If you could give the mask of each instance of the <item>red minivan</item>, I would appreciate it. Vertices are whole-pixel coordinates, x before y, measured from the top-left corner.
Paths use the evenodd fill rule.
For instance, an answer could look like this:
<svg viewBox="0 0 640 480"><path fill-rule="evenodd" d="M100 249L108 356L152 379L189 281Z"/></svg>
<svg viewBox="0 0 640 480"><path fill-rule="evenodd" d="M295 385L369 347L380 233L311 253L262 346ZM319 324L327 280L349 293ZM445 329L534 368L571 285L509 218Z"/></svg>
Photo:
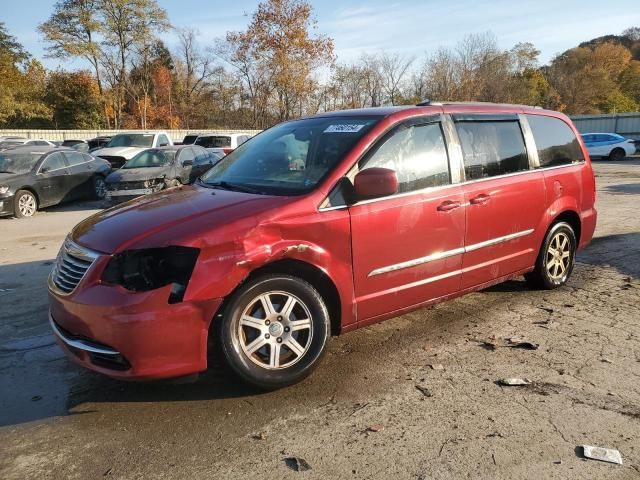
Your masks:
<svg viewBox="0 0 640 480"><path fill-rule="evenodd" d="M576 251L591 240L596 222L594 177L587 152L570 120L560 113L518 105L426 103L416 106L352 110L321 114L276 125L243 144L192 185L162 191L96 214L76 226L65 241L49 279L51 325L60 346L81 365L109 376L126 379L151 379L183 376L206 370L209 349L219 347L231 368L245 381L263 388L276 388L302 380L318 364L330 335L341 333L522 275L535 287L551 289L565 284L573 269Z"/></svg>

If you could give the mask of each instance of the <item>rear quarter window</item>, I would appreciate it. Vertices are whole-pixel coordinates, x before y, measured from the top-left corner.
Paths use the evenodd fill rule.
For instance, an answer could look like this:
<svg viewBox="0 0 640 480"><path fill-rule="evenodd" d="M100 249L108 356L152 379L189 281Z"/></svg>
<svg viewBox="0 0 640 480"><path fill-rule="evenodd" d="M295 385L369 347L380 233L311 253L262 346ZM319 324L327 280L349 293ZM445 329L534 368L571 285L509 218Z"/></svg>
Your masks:
<svg viewBox="0 0 640 480"><path fill-rule="evenodd" d="M584 157L577 138L571 128L563 121L557 118L538 115L526 115L527 119L533 135L538 153L540 167L546 167L570 164L576 162L583 161Z"/></svg>

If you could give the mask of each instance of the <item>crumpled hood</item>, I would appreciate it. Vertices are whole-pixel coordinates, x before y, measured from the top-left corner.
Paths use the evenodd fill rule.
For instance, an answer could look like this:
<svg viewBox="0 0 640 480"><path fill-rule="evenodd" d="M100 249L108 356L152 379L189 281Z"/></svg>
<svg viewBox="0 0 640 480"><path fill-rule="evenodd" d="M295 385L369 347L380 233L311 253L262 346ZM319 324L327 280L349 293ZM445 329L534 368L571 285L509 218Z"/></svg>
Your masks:
<svg viewBox="0 0 640 480"><path fill-rule="evenodd" d="M113 253L130 248L144 248L186 244L197 245L204 237L206 233L223 226L249 218L240 228L245 229L253 228L259 220L260 213L293 201L292 197L267 196L193 186L187 186L176 189L164 190L157 193L144 196L96 214L86 219L75 227L71 235L75 242L98 252Z"/></svg>
<svg viewBox="0 0 640 480"><path fill-rule="evenodd" d="M138 153L151 147L144 148L142 147L112 147L110 148L105 148L94 151L91 155L98 156L118 156L123 157L126 159L130 159Z"/></svg>
<svg viewBox="0 0 640 480"><path fill-rule="evenodd" d="M158 178L168 174L172 166L170 165L159 167L150 167L126 169L120 169L113 172L106 178L107 183L116 183L137 181L141 181Z"/></svg>

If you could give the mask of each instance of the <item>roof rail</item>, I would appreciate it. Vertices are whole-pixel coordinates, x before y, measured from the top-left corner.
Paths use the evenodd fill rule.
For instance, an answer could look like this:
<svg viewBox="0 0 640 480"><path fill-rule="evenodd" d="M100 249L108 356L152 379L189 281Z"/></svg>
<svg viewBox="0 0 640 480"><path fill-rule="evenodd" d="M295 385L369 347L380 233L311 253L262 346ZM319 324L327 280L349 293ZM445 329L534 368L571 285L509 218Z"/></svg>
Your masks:
<svg viewBox="0 0 640 480"><path fill-rule="evenodd" d="M483 106L491 106L514 107L520 107L527 108L542 109L542 106L536 106L521 104L496 103L494 102L470 101L449 101L435 102L427 99L427 100L421 102L416 104L416 106L431 106L438 105L436 106L449 105L467 105L472 106L476 105Z"/></svg>

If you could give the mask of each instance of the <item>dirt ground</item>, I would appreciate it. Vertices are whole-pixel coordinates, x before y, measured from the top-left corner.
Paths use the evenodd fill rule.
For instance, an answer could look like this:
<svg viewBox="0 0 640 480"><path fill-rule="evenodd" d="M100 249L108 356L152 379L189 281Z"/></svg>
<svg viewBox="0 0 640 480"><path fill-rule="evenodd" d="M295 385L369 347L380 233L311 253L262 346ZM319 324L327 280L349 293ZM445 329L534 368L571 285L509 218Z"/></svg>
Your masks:
<svg viewBox="0 0 640 480"><path fill-rule="evenodd" d="M577 267L568 287L550 292L529 290L521 279L332 339L325 361L311 378L296 386L271 393L257 393L241 385L223 369L212 369L193 384L157 383L124 383L105 378L72 365L55 345L47 324L46 278L61 242L72 226L100 206L92 203L52 208L29 220L0 219L0 478L5 480L30 478L113 479L391 478L400 479L455 478L640 478L640 160L596 163L599 222L593 245L579 254ZM625 464L621 466L580 458L582 444L619 449ZM537 350L486 347L484 340L518 336L541 345ZM494 382L503 377L526 377L534 383L523 387L501 387ZM289 457L303 458L311 469L301 472L295 471Z"/></svg>

